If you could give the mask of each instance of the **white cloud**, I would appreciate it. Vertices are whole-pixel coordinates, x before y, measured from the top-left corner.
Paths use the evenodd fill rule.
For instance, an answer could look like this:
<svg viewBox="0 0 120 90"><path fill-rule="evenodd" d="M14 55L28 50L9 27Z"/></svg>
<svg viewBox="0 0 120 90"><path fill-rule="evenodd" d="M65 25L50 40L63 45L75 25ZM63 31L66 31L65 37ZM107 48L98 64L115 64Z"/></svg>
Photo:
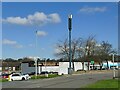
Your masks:
<svg viewBox="0 0 120 90"><path fill-rule="evenodd" d="M46 36L48 34L46 32L42 31L37 31L37 36Z"/></svg>
<svg viewBox="0 0 120 90"><path fill-rule="evenodd" d="M51 14L47 17L49 17L51 22L56 23L60 22L61 20L58 14L56 13L52 13L54 14Z"/></svg>
<svg viewBox="0 0 120 90"><path fill-rule="evenodd" d="M59 14L55 13L49 14L48 15L42 12L36 12L32 15L33 14L26 16L28 17L18 17L20 16L16 17L8 17L5 19L3 19L3 22L14 24L25 25L43 25L49 23L59 23L61 20Z"/></svg>
<svg viewBox="0 0 120 90"><path fill-rule="evenodd" d="M7 22L13 24L19 24L23 25L27 23L27 19L26 18L16 17L7 17L7 19L3 19L3 22Z"/></svg>
<svg viewBox="0 0 120 90"><path fill-rule="evenodd" d="M11 45L16 48L23 48L23 45L18 44L17 41L15 41L7 39L3 39L2 42L2 44L7 45Z"/></svg>
<svg viewBox="0 0 120 90"><path fill-rule="evenodd" d="M19 44L15 45L15 48L23 48L23 45L17 45Z"/></svg>
<svg viewBox="0 0 120 90"><path fill-rule="evenodd" d="M17 42L12 40L4 39L2 43L8 45L13 45L17 44Z"/></svg>
<svg viewBox="0 0 120 90"><path fill-rule="evenodd" d="M84 7L80 9L80 12L89 13L100 12L104 12L108 9L105 7Z"/></svg>

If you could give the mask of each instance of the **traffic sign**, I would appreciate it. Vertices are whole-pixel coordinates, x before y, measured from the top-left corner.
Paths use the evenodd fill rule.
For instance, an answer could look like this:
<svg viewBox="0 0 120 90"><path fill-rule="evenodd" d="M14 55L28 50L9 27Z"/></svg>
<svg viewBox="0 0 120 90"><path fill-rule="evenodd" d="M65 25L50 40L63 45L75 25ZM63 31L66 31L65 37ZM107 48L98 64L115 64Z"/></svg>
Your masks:
<svg viewBox="0 0 120 90"><path fill-rule="evenodd" d="M94 64L94 61L91 61L91 64Z"/></svg>

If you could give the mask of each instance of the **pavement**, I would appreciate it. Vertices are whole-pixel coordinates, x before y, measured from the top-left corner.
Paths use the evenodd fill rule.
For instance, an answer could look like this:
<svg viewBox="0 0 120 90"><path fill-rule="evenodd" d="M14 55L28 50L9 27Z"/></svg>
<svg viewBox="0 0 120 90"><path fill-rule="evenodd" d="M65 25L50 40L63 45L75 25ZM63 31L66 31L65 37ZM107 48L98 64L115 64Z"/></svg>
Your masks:
<svg viewBox="0 0 120 90"><path fill-rule="evenodd" d="M26 81L18 81L6 82L2 83L2 88L30 88L28 89L33 88L80 88L86 86L86 85L94 83L99 80L108 79L112 79L113 77L113 73L111 72L108 72L104 73L90 73L78 74L68 75L64 75L60 77L45 79L30 80Z"/></svg>

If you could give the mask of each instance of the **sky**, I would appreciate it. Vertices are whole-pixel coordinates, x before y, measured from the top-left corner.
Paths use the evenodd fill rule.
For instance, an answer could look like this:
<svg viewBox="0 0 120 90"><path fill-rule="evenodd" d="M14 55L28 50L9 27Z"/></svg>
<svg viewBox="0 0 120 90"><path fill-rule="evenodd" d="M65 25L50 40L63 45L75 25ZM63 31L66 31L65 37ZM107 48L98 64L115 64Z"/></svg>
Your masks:
<svg viewBox="0 0 120 90"><path fill-rule="evenodd" d="M95 35L98 42L99 43L102 41L107 41L114 46L112 47L118 49L118 4L114 2L105 2L101 3L93 2L76 2L72 3L68 2L31 2L18 2L20 3L14 2L6 2L2 3L2 58L12 58L16 59L24 57L35 57L37 56L41 58L58 58L54 55L57 51L55 47L59 40L63 40L68 37L68 15L71 14L73 15L72 22L72 38L76 38L81 37L85 39L86 38L91 35ZM36 33L37 30L37 35Z"/></svg>
<svg viewBox="0 0 120 90"><path fill-rule="evenodd" d="M16 0L18 1L14 0L0 0L3 2L119 2L119 0L56 0L58 1L54 0Z"/></svg>

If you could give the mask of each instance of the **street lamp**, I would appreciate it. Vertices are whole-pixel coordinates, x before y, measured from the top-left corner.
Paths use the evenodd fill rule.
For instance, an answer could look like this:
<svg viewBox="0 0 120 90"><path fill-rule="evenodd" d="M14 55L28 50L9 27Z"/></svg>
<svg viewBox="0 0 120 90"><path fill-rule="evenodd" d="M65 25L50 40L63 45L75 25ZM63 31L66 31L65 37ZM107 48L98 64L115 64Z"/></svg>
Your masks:
<svg viewBox="0 0 120 90"><path fill-rule="evenodd" d="M37 59L38 58L34 57L35 65L35 73L37 79Z"/></svg>
<svg viewBox="0 0 120 90"><path fill-rule="evenodd" d="M20 61L20 66L21 72L22 74L22 61Z"/></svg>
<svg viewBox="0 0 120 90"><path fill-rule="evenodd" d="M36 50L36 55L37 53L37 35L38 31L37 30L35 34L36 36L35 40Z"/></svg>
<svg viewBox="0 0 120 90"><path fill-rule="evenodd" d="M46 58L44 58L45 68L45 72L46 70Z"/></svg>
<svg viewBox="0 0 120 90"><path fill-rule="evenodd" d="M37 57L34 57L35 65L35 73L37 79ZM36 33L36 43L35 41L36 45L36 55L37 53L37 30Z"/></svg>
<svg viewBox="0 0 120 90"><path fill-rule="evenodd" d="M114 61L114 53L112 53L112 57L113 63L113 80L115 77L115 72Z"/></svg>
<svg viewBox="0 0 120 90"><path fill-rule="evenodd" d="M69 63L68 74L72 74L71 62L72 60L72 56L71 52L72 54L71 49L71 36L72 24L72 15L69 15L68 18L68 23L69 35Z"/></svg>

